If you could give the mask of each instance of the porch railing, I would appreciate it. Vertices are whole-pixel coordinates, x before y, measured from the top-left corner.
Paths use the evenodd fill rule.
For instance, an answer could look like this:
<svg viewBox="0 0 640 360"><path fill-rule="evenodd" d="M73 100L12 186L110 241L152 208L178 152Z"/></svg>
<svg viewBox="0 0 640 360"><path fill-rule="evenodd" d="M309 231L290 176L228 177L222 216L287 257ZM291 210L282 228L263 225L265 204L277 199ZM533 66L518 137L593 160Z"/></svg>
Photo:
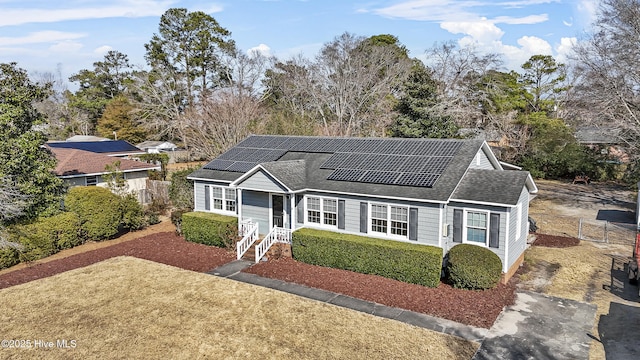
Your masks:
<svg viewBox="0 0 640 360"><path fill-rule="evenodd" d="M241 259L242 257L247 251L256 241L259 237L259 224L248 221L245 225L244 221L242 227L241 225L241 230L243 237L237 244L236 248L237 252L237 259Z"/></svg>
<svg viewBox="0 0 640 360"><path fill-rule="evenodd" d="M257 264L267 252L272 245L279 242L282 243L291 243L291 238L292 230L279 227L274 227L268 235L263 239L261 243L256 246L255 251L255 261Z"/></svg>
<svg viewBox="0 0 640 360"><path fill-rule="evenodd" d="M245 236L249 230L249 229L253 227L255 223L251 220L253 219L248 218L240 222L238 228L239 236Z"/></svg>

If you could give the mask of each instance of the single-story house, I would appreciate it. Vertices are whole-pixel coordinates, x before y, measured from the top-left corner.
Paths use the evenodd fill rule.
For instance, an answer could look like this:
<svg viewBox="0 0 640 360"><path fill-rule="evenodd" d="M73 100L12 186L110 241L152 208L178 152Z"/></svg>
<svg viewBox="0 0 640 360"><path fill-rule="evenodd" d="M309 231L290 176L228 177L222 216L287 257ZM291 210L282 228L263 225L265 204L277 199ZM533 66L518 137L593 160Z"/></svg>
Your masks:
<svg viewBox="0 0 640 360"><path fill-rule="evenodd" d="M83 150L62 148L48 147L50 151L54 154L57 160L57 164L54 171L57 176L65 181L69 187L80 186L101 186L106 187L107 183L102 176L109 173L106 169L106 165L112 165L119 161L121 166L119 168L122 173L127 184L127 190L135 194L141 203L146 203L145 198L145 194L147 187L148 171L153 170L160 171L160 166L155 165L133 160L116 158Z"/></svg>
<svg viewBox="0 0 640 360"><path fill-rule="evenodd" d="M170 142L164 141L144 141L144 142L137 144L136 147L148 153L155 153L157 154L163 152L169 152L174 151L178 148L176 144Z"/></svg>
<svg viewBox="0 0 640 360"><path fill-rule="evenodd" d="M577 129L574 136L579 143L592 149L597 149L603 154L608 154L611 158L620 163L628 163L630 160L629 155L625 148L622 138L622 133L621 129L606 126L602 127L592 126L585 126Z"/></svg>
<svg viewBox="0 0 640 360"><path fill-rule="evenodd" d="M378 238L441 247L445 254L457 243L467 243L488 248L502 259L504 278L509 278L522 262L528 234L528 208L531 195L537 193L537 188L529 172L504 169L484 140L308 137L300 136L254 136L249 137L187 177L194 181L195 211L211 212L238 217L241 234L245 235L249 227L261 235L282 234L306 227ZM238 247L238 257L246 249Z"/></svg>
<svg viewBox="0 0 640 360"><path fill-rule="evenodd" d="M134 158L145 153L145 152L124 140L108 140L106 141L55 141L47 142L46 144L49 148L74 149L92 152L113 157L126 158Z"/></svg>

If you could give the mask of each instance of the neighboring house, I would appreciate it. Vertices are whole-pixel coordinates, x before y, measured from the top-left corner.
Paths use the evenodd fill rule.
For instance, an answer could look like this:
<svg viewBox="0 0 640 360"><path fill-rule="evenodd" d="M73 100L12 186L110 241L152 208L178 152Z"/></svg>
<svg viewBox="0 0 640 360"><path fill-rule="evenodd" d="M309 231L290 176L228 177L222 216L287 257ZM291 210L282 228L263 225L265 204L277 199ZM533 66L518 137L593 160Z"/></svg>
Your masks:
<svg viewBox="0 0 640 360"><path fill-rule="evenodd" d="M530 196L538 191L529 172L514 170L505 171L484 140L298 137L288 136L250 136L188 177L194 181L195 210L237 216L241 233L256 222L259 234L274 234L272 230L282 228L287 232L306 227L440 247L446 252L457 243L469 243L488 248L501 258L507 280L522 263L528 235L528 208Z"/></svg>
<svg viewBox="0 0 640 360"><path fill-rule="evenodd" d="M57 165L54 171L57 176L65 181L69 187L80 186L102 186L106 188L107 184L104 179L104 175L110 173L106 169L106 165L112 165L119 161L121 166L119 168L122 173L127 184L127 190L135 194L141 203L145 203L144 199L147 186L148 173L150 169L160 171L160 166L155 165L132 160L116 158L109 156L81 150L50 147L49 148L57 159Z"/></svg>
<svg viewBox="0 0 640 360"><path fill-rule="evenodd" d="M136 145L136 147L148 153L156 153L176 151L177 147L174 143L164 141L146 141Z"/></svg>
<svg viewBox="0 0 640 360"><path fill-rule="evenodd" d="M124 140L108 140L106 141L83 141L49 142L46 145L51 148L70 149L74 149L81 150L114 157L125 158L131 158L146 153Z"/></svg>
<svg viewBox="0 0 640 360"><path fill-rule="evenodd" d="M74 142L103 141L110 141L110 139L102 137L87 135L75 135L66 139L67 142Z"/></svg>
<svg viewBox="0 0 640 360"><path fill-rule="evenodd" d="M593 127L586 127L578 128L575 133L576 140L581 144L593 149L597 149L603 154L609 154L614 159L621 163L628 163L630 159L628 154L623 145L620 129L605 127Z"/></svg>

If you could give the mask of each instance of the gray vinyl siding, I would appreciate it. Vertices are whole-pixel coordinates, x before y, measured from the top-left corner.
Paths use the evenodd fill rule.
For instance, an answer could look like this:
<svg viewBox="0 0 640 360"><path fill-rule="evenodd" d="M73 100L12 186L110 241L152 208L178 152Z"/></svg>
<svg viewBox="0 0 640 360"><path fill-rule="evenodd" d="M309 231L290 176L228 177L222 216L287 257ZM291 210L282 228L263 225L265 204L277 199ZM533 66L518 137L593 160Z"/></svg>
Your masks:
<svg viewBox="0 0 640 360"><path fill-rule="evenodd" d="M269 233L269 193L265 192L261 192L246 190L242 190L242 214L243 220L249 218L259 223L259 233L265 235Z"/></svg>
<svg viewBox="0 0 640 360"><path fill-rule="evenodd" d="M213 185L225 187L229 187L229 183L213 182L194 181L194 211L205 211L205 191L204 189L205 185Z"/></svg>
<svg viewBox="0 0 640 360"><path fill-rule="evenodd" d="M360 232L360 203L363 202L402 206L418 208L418 234L417 241L411 241L412 242L428 245L439 246L438 233L440 228L439 219L440 213L438 204L434 204L406 201L401 201L358 196L337 195L324 193L309 192L304 195L331 198L335 198L339 200L345 200L345 230L338 230L337 227L332 231L337 231L375 237L382 237L385 235L368 233L366 234ZM296 223L295 228L300 228L306 225ZM305 210L304 216L307 215ZM328 230L332 229L324 228Z"/></svg>
<svg viewBox="0 0 640 360"><path fill-rule="evenodd" d="M262 170L255 173L246 179L238 185L239 188L243 188L259 190L267 192L286 192L286 189L281 186L277 181L263 171Z"/></svg>
<svg viewBox="0 0 640 360"><path fill-rule="evenodd" d="M505 257L505 250L507 226L507 214L512 210L508 208L493 206L487 206L471 204L455 203L451 203L447 206L446 215L446 223L449 224L451 229L453 228L453 210L458 209L470 211L478 210L479 211L487 211L491 213L500 213L499 240L499 248L486 247L490 250L497 254L500 258L503 264L503 269L504 271ZM443 246L445 253L449 251L449 249L455 245L452 238L454 232L450 231ZM466 232L466 224L463 223L463 233Z"/></svg>
<svg viewBox="0 0 640 360"><path fill-rule="evenodd" d="M495 169L488 157L483 148L479 148L478 152L469 167L469 168L476 169Z"/></svg>
<svg viewBox="0 0 640 360"><path fill-rule="evenodd" d="M509 258L507 262L508 268L510 268L524 251L526 247L526 243L528 235L528 210L529 194L526 187L523 188L519 198L518 203L521 207L520 230L520 237L516 239L518 222L518 213L517 206L512 208L511 207L510 224L510 229L509 252L508 254Z"/></svg>

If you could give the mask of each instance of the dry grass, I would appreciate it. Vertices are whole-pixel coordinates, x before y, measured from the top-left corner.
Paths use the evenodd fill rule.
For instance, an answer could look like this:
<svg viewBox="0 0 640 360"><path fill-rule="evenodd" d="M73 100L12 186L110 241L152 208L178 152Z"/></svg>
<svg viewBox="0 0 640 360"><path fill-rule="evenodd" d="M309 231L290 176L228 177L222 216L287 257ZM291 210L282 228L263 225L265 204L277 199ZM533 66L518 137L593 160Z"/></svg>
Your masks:
<svg viewBox="0 0 640 360"><path fill-rule="evenodd" d="M597 310L592 335L598 337L598 325L600 316L608 314L610 303L622 301L611 287L615 287L611 275L612 261L627 257L630 251L628 246L618 245L596 244L582 241L579 246L561 249L555 248L533 247L527 250L525 257L528 263L533 264L542 262L557 268L543 292L548 295L591 303L597 305ZM606 359L604 348L599 341L594 340L591 344L590 351L590 360Z"/></svg>
<svg viewBox="0 0 640 360"><path fill-rule="evenodd" d="M425 359L469 359L479 345L450 336L276 291L129 257L120 257L44 279L0 290L0 322L3 326L2 337L12 339L77 340L76 349L28 350L0 349L0 358L41 358L64 359L108 358L119 359L142 358L169 358L178 359L217 358L358 359L420 358Z"/></svg>

